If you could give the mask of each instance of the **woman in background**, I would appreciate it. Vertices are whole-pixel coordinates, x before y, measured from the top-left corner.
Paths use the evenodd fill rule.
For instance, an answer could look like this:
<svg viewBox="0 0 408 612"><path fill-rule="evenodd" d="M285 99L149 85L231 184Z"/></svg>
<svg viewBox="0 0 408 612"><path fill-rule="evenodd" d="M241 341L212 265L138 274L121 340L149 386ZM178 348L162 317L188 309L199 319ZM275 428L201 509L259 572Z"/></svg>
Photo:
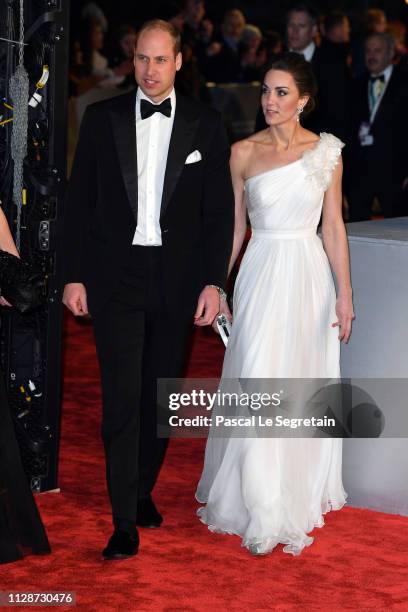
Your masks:
<svg viewBox="0 0 408 612"><path fill-rule="evenodd" d="M18 560L27 554L45 554L51 551L49 543L22 465L19 450L9 409L2 373L0 371L0 564ZM0 249L14 255L19 256L5 217L0 207ZM0 297L0 307L11 306L4 297Z"/></svg>
<svg viewBox="0 0 408 612"><path fill-rule="evenodd" d="M114 32L108 54L109 66L114 72L116 76L123 76L124 80L120 83L120 87L124 88L129 87L136 87L134 72L134 52L136 41L136 32L132 26L128 25L123 25Z"/></svg>

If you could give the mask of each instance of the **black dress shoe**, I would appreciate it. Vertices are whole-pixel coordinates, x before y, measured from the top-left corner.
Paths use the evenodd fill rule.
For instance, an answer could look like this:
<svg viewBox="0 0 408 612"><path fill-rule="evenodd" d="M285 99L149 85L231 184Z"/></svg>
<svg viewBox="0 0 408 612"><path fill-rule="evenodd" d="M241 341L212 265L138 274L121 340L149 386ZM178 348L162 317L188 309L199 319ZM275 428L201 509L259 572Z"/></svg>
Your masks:
<svg viewBox="0 0 408 612"><path fill-rule="evenodd" d="M139 537L137 531L132 535L125 531L115 529L115 530L102 554L104 560L119 560L128 558L137 554L139 545Z"/></svg>
<svg viewBox="0 0 408 612"><path fill-rule="evenodd" d="M137 512L137 518L136 525L147 528L156 528L160 527L163 521L162 515L158 512L156 507L150 496L146 498L139 499L138 503Z"/></svg>

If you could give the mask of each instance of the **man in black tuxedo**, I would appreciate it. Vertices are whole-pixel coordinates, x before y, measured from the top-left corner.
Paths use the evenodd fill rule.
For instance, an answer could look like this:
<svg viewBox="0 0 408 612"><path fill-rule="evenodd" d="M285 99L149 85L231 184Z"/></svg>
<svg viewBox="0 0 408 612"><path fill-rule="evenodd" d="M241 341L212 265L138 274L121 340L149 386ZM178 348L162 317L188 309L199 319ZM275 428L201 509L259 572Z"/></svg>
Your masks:
<svg viewBox="0 0 408 612"><path fill-rule="evenodd" d="M353 137L350 155L350 166L346 190L350 212L350 221L360 221L369 219L374 198L378 197L384 217L393 217L407 214L403 204L404 193L403 186L408 175L408 167L406 149L408 138L408 123L406 119L408 104L408 78L401 68L392 64L394 53L394 40L389 33L374 33L365 40L366 76L356 80L353 90Z"/></svg>
<svg viewBox="0 0 408 612"><path fill-rule="evenodd" d="M317 21L319 17L313 7L306 3L300 3L292 6L287 15L286 33L287 45L287 50L301 54L311 64L318 87L316 108L302 121L303 126L318 134L322 132L330 132L348 143L350 132L351 95L351 75L347 64L349 48L348 47L349 23L346 15L338 11L329 13L326 17L324 23L325 35L319 48L314 41L318 33ZM261 107L257 115L255 131L267 128Z"/></svg>
<svg viewBox="0 0 408 612"><path fill-rule="evenodd" d="M193 322L199 326L210 325L218 312L225 284L233 234L234 201L229 166L229 147L220 114L174 92L174 78L181 65L179 33L167 22L156 20L144 25L138 35L135 52L135 76L139 87L137 91L89 106L84 117L70 182L66 222L66 283L63 301L75 315L92 315L101 374L103 397L102 435L105 449L107 481L113 516L114 532L103 552L104 559L120 559L136 554L139 542L136 526L159 527L162 519L150 497L165 453L166 441L156 438L156 379L182 376L188 338Z"/></svg>
<svg viewBox="0 0 408 612"><path fill-rule="evenodd" d="M287 16L286 33L288 51L296 52L303 55L305 60L313 64L316 60L318 49L314 41L318 33L317 21L318 17L316 12L312 6L306 3L299 3L293 5L288 12Z"/></svg>
<svg viewBox="0 0 408 612"><path fill-rule="evenodd" d="M320 132L329 132L335 135L348 145L350 140L351 120L351 86L352 82L351 71L349 66L350 52L349 38L350 34L350 25L347 16L340 11L333 11L325 17L323 24L324 34L319 48L314 66L318 87L318 103L316 129Z"/></svg>

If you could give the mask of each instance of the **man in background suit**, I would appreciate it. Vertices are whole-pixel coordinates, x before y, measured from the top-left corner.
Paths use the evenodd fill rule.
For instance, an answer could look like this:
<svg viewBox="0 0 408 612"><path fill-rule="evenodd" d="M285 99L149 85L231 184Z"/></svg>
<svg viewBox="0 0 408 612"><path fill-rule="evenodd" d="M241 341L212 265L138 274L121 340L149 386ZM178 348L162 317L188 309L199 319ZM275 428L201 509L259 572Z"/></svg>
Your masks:
<svg viewBox="0 0 408 612"><path fill-rule="evenodd" d="M316 107L302 122L304 127L318 134L322 132L330 132L348 143L350 133L351 77L347 63L348 59L348 39L350 26L346 15L338 11L329 13L324 22L324 35L320 48L316 45L315 40L318 34L318 15L311 5L304 3L299 3L292 6L287 15L286 33L287 45L287 50L301 54L311 64L318 88L316 99ZM267 128L261 107L257 114L255 131Z"/></svg>
<svg viewBox="0 0 408 612"><path fill-rule="evenodd" d="M318 104L316 122L316 128L318 132L328 132L333 134L349 145L351 122L351 89L352 79L349 65L350 51L349 39L350 35L350 24L347 16L340 11L333 11L325 17L323 24L323 36L313 68L315 73L318 85ZM349 153L346 147L345 154Z"/></svg>
<svg viewBox="0 0 408 612"><path fill-rule="evenodd" d="M237 9L231 9L226 12L223 18L219 34L207 50L210 54L203 68L208 81L213 81L217 83L224 83L237 82L240 77L241 69L240 46L241 37L246 23L243 13Z"/></svg>
<svg viewBox="0 0 408 612"><path fill-rule="evenodd" d="M104 559L123 559L138 553L139 538L136 526L159 527L162 519L153 502L151 495L166 449L166 440L157 439L157 409L156 382L158 378L174 378L182 375L188 337L194 323L199 326L210 325L219 311L233 239L234 200L229 169L229 147L220 114L174 92L174 78L181 66L180 37L177 30L167 22L156 20L143 25L138 35L135 52L135 75L139 88L134 92L89 106L83 120L70 183L66 222L66 283L63 301L76 316L92 314L102 382L103 402L102 436L105 450L107 483L112 509L114 532L102 554Z"/></svg>
<svg viewBox="0 0 408 612"><path fill-rule="evenodd" d="M287 15L286 34L288 51L296 52L303 55L306 61L314 63L317 55L318 49L315 43L315 39L318 33L317 20L317 13L311 6L305 3L299 3L292 6Z"/></svg>
<svg viewBox="0 0 408 612"><path fill-rule="evenodd" d="M369 219L374 198L378 197L384 217L393 217L407 214L403 204L404 193L403 187L408 175L407 149L408 133L408 122L406 118L408 105L408 83L407 74L400 68L392 64L394 53L394 39L389 33L374 33L365 40L365 60L368 73L363 77L357 80L353 89L353 138L350 156L350 167L346 190L350 213L350 221L360 221Z"/></svg>

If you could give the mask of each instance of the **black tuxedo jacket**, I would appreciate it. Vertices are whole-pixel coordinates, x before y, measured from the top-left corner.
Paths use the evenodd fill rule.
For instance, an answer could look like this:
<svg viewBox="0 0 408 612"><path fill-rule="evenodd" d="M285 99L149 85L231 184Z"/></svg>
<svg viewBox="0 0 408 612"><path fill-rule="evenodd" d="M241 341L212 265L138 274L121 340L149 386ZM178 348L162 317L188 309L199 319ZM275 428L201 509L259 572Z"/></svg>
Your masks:
<svg viewBox="0 0 408 612"><path fill-rule="evenodd" d="M311 115L314 121L314 129L317 133L328 132L334 134L349 146L351 133L351 90L352 82L351 73L347 62L349 51L349 45L340 43L334 43L324 37L321 44L316 50L312 60L312 64L318 87L316 111Z"/></svg>
<svg viewBox="0 0 408 612"><path fill-rule="evenodd" d="M356 80L354 89L352 117L353 137L351 151L351 168L353 173L377 173L402 183L403 178L408 175L407 147L408 133L408 122L406 117L408 105L408 74L395 65L390 79L375 116L370 131L374 140L374 144L370 146L361 146L358 135L360 126L363 121L369 123L370 116L368 102L368 75Z"/></svg>
<svg viewBox="0 0 408 612"><path fill-rule="evenodd" d="M220 115L215 111L176 93L176 108L164 181L160 220L162 239L162 283L168 308L186 313L194 310L199 293L206 284L225 286L229 258L232 246L234 217L234 200L229 165L230 149ZM136 91L89 106L83 119L68 191L65 226L65 282L81 282L86 286L90 313L100 308L114 292L118 284L122 267L129 255L137 222L138 206L138 181L137 174L135 112ZM200 152L202 159L196 163L184 164L188 155L196 149Z"/></svg>

